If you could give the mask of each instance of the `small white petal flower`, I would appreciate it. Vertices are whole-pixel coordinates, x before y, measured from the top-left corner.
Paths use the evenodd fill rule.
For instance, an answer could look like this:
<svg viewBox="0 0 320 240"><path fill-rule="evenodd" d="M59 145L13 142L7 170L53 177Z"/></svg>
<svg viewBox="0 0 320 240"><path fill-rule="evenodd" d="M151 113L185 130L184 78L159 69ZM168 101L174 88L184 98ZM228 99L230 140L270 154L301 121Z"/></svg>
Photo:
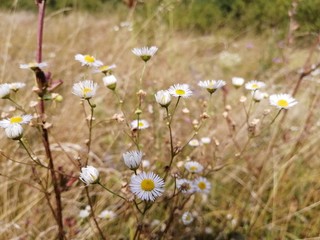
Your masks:
<svg viewBox="0 0 320 240"><path fill-rule="evenodd" d="M154 46L150 47L151 48L147 47L137 48L132 49L133 54L134 54L139 57L144 61L147 62L153 55L157 52L158 48Z"/></svg>
<svg viewBox="0 0 320 240"><path fill-rule="evenodd" d="M190 140L188 144L193 147L197 147L201 145L200 144L199 140L195 139L191 139L193 140Z"/></svg>
<svg viewBox="0 0 320 240"><path fill-rule="evenodd" d="M0 84L0 98L3 99L9 97L10 93L10 84L4 83L5 84Z"/></svg>
<svg viewBox="0 0 320 240"><path fill-rule="evenodd" d="M203 137L202 139L201 137L201 142L204 144L210 144L211 143L211 139L208 137Z"/></svg>
<svg viewBox="0 0 320 240"><path fill-rule="evenodd" d="M105 86L112 90L115 90L117 84L117 80L115 76L113 75L108 75L104 77L103 78L103 82Z"/></svg>
<svg viewBox="0 0 320 240"><path fill-rule="evenodd" d="M152 172L143 172L131 178L131 180L130 185L129 185L132 192L134 194L139 198L142 200L149 201L153 201L158 197L162 195L164 191L164 180L154 173Z"/></svg>
<svg viewBox="0 0 320 240"><path fill-rule="evenodd" d="M15 116L14 116L10 118L4 119L0 121L0 127L5 128L7 128L11 126L16 124L20 125L23 124L27 124L31 121L33 117L32 116L28 114L29 115Z"/></svg>
<svg viewBox="0 0 320 240"><path fill-rule="evenodd" d="M239 77L233 77L232 79L232 83L234 86L234 87L238 88L242 86L243 85L245 80L243 78Z"/></svg>
<svg viewBox="0 0 320 240"><path fill-rule="evenodd" d="M203 166L199 163L195 161L189 161L185 163L184 166L190 173L198 173L202 171L203 170Z"/></svg>
<svg viewBox="0 0 320 240"><path fill-rule="evenodd" d="M87 218L90 214L90 207L89 209L88 208L80 210L79 215L80 218Z"/></svg>
<svg viewBox="0 0 320 240"><path fill-rule="evenodd" d="M8 138L15 140L17 140L21 139L21 138L23 134L23 127L19 124L11 124L9 127L5 128L5 132Z"/></svg>
<svg viewBox="0 0 320 240"><path fill-rule="evenodd" d="M261 92L260 90L255 90L257 91L252 91L252 96L254 101L259 102L263 99L265 98L266 94L265 92Z"/></svg>
<svg viewBox="0 0 320 240"><path fill-rule="evenodd" d="M197 192L204 193L208 194L211 188L211 184L210 183L206 178L202 177L198 177L198 178L194 180L194 186Z"/></svg>
<svg viewBox="0 0 320 240"><path fill-rule="evenodd" d="M96 60L95 57L88 55L76 54L75 56L75 60L76 60L80 62L81 62L82 66L97 67L99 67L103 65L103 64L100 60Z"/></svg>
<svg viewBox="0 0 320 240"><path fill-rule="evenodd" d="M23 69L29 69L34 70L38 68L41 68L39 69L46 67L47 67L47 63L45 62L38 63L34 62L30 62L32 63L22 64L20 64L20 68Z"/></svg>
<svg viewBox="0 0 320 240"><path fill-rule="evenodd" d="M187 98L192 95L192 91L190 89L188 84L176 84L172 86L168 89L168 90L171 95L175 97L180 97Z"/></svg>
<svg viewBox="0 0 320 240"><path fill-rule="evenodd" d="M93 70L94 73L99 73L108 74L112 74L113 69L117 68L116 67L116 65L114 64L110 65L105 65L101 66L96 69Z"/></svg>
<svg viewBox="0 0 320 240"><path fill-rule="evenodd" d="M296 99L294 99L291 95L287 94L274 94L269 97L270 105L274 106L280 109L288 109L297 104L298 103Z"/></svg>
<svg viewBox="0 0 320 240"><path fill-rule="evenodd" d="M79 177L81 181L85 183L87 185L94 184L99 182L99 172L95 167L91 166L86 166L88 167L82 167L81 170L80 177Z"/></svg>
<svg viewBox="0 0 320 240"><path fill-rule="evenodd" d="M155 97L157 103L158 103L163 107L168 107L170 105L171 101L171 96L168 90L161 90L159 91L155 94Z"/></svg>
<svg viewBox="0 0 320 240"><path fill-rule="evenodd" d="M141 162L143 154L141 151L130 151L123 154L123 158L126 165L126 166L132 170L136 170L139 166Z"/></svg>
<svg viewBox="0 0 320 240"><path fill-rule="evenodd" d="M26 86L26 84L21 82L16 82L14 83L10 83L9 86L12 91L16 92L20 89Z"/></svg>
<svg viewBox="0 0 320 240"><path fill-rule="evenodd" d="M177 187L177 189L181 191L183 193L187 194L191 194L195 192L195 189L193 184L192 181L185 179L177 179L176 181Z"/></svg>
<svg viewBox="0 0 320 240"><path fill-rule="evenodd" d="M138 130L145 129L149 127L149 123L145 120L141 119L139 119L139 123L138 124L138 120L135 120L130 123L132 131L133 130Z"/></svg>
<svg viewBox="0 0 320 240"><path fill-rule="evenodd" d="M110 210L106 209L102 211L98 216L100 218L110 220L116 217L116 216L115 212L114 212Z"/></svg>
<svg viewBox="0 0 320 240"><path fill-rule="evenodd" d="M219 81L213 80L203 80L205 81L201 81L197 84L201 87L207 89L207 90L210 94L214 93L217 89L221 88L226 85L226 82L222 80L217 80Z"/></svg>
<svg viewBox="0 0 320 240"><path fill-rule="evenodd" d="M265 87L265 83L260 81L255 80L251 80L253 81L248 82L245 84L245 88L248 90L254 90L252 91L263 88Z"/></svg>
<svg viewBox="0 0 320 240"><path fill-rule="evenodd" d="M74 84L73 87L72 93L84 99L89 99L93 97L96 93L96 91L98 87L97 83L92 82L94 81L89 80L85 80Z"/></svg>
<svg viewBox="0 0 320 240"><path fill-rule="evenodd" d="M191 213L187 211L188 212L184 212L181 219L182 219L183 224L186 225L187 225L193 222L194 218L192 214Z"/></svg>

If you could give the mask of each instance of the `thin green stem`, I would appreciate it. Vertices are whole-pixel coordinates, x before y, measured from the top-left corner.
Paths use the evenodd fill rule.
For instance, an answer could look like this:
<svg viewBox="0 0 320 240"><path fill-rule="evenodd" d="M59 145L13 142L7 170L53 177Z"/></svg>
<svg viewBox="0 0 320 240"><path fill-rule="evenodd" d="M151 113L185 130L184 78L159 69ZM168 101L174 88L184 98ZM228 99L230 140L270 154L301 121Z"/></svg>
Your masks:
<svg viewBox="0 0 320 240"><path fill-rule="evenodd" d="M143 88L142 87L142 82L144 75L146 67L146 63L147 64L145 61L144 63L141 75L140 74L139 85L139 89Z"/></svg>
<svg viewBox="0 0 320 240"><path fill-rule="evenodd" d="M126 201L128 200L124 197L114 192L103 185L99 182L98 181L98 185L99 185L110 193Z"/></svg>
<svg viewBox="0 0 320 240"><path fill-rule="evenodd" d="M91 103L89 99L87 99L87 101L90 107L90 112L89 127L88 125L89 129L89 133L87 145L87 156L85 164L86 167L88 164L89 157L91 149L92 135L92 131L93 117L95 105Z"/></svg>
<svg viewBox="0 0 320 240"><path fill-rule="evenodd" d="M20 105L15 101L11 98L10 97L6 98L13 103L17 109L23 112L23 113L27 113L26 112L21 105Z"/></svg>

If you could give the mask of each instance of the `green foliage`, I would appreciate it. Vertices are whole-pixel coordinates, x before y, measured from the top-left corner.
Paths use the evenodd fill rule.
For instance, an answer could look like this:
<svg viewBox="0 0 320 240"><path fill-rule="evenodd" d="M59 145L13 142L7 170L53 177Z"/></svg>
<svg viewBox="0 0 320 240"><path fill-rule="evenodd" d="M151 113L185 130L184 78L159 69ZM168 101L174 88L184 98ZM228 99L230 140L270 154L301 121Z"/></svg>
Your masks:
<svg viewBox="0 0 320 240"><path fill-rule="evenodd" d="M136 8L137 14L146 20L156 12L157 12L163 22L173 24L175 28L180 29L195 30L201 32L211 32L219 28L227 26L227 27L241 31L248 29L254 29L259 32L272 28L287 30L289 21L288 12L291 8L292 0L275 0L271 1L261 0L161 0L146 0L144 1L139 1ZM76 10L84 10L92 12L103 12L111 6L112 12L120 13L119 6L125 7L124 1L114 0L47 0L49 9L56 10L67 7L71 7ZM300 26L300 31L309 32L309 31L318 32L320 28L320 0L304 0L298 2L296 18ZM30 0L19 0L17 3L17 9L36 10L34 1ZM14 6L15 1L9 0L2 0L0 3L0 8L9 9Z"/></svg>

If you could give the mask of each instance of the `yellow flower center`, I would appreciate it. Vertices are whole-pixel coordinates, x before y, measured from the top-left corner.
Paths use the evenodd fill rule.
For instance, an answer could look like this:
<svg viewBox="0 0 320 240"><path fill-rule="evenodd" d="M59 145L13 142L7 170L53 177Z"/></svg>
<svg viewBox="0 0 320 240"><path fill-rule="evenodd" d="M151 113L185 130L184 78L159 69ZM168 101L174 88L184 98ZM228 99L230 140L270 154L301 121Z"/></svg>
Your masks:
<svg viewBox="0 0 320 240"><path fill-rule="evenodd" d="M284 108L284 107L288 107L288 105L289 105L287 100L281 99L279 101L278 99L277 105Z"/></svg>
<svg viewBox="0 0 320 240"><path fill-rule="evenodd" d="M30 62L32 63L28 63L29 68L33 68L37 66L37 63L35 62Z"/></svg>
<svg viewBox="0 0 320 240"><path fill-rule="evenodd" d="M190 221L191 220L191 216L188 214L185 219L186 221Z"/></svg>
<svg viewBox="0 0 320 240"><path fill-rule="evenodd" d="M185 91L181 89L177 89L176 92L176 94L182 96L183 94L184 96L186 92Z"/></svg>
<svg viewBox="0 0 320 240"><path fill-rule="evenodd" d="M255 89L257 89L259 87L258 84L252 84L252 88Z"/></svg>
<svg viewBox="0 0 320 240"><path fill-rule="evenodd" d="M144 179L143 181L142 179L141 186L142 190L147 191L152 191L155 187L154 181L150 179Z"/></svg>
<svg viewBox="0 0 320 240"><path fill-rule="evenodd" d="M196 171L198 168L195 166L191 166L190 169L190 171Z"/></svg>
<svg viewBox="0 0 320 240"><path fill-rule="evenodd" d="M85 87L85 89L84 87L82 91L83 93L85 95L93 90L90 88Z"/></svg>
<svg viewBox="0 0 320 240"><path fill-rule="evenodd" d="M206 184L204 182L200 182L199 181L198 186L201 190L205 190L206 188Z"/></svg>
<svg viewBox="0 0 320 240"><path fill-rule="evenodd" d="M138 127L143 127L144 126L143 122L139 122L138 125Z"/></svg>
<svg viewBox="0 0 320 240"><path fill-rule="evenodd" d="M23 120L23 118L19 116L15 116L15 117L10 118L10 123L12 124L17 123L21 123Z"/></svg>
<svg viewBox="0 0 320 240"><path fill-rule="evenodd" d="M86 62L91 63L95 62L95 58L94 57L89 55L85 55L84 58L84 59Z"/></svg>

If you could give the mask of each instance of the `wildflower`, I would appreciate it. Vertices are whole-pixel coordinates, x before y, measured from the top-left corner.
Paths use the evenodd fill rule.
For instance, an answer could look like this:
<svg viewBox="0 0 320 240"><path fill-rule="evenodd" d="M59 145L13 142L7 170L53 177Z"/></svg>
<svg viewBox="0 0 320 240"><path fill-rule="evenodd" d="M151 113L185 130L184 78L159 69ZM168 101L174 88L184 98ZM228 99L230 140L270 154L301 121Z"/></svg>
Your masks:
<svg viewBox="0 0 320 240"><path fill-rule="evenodd" d="M241 87L244 83L245 80L243 78L239 77L233 77L232 80L232 84L233 84L235 88L237 88Z"/></svg>
<svg viewBox="0 0 320 240"><path fill-rule="evenodd" d="M97 84L90 80L85 80L74 84L72 93L84 99L88 99L92 98L95 94L98 87Z"/></svg>
<svg viewBox="0 0 320 240"><path fill-rule="evenodd" d="M184 225L187 225L193 222L194 218L192 214L191 213L187 211L188 212L184 212L182 216L182 221Z"/></svg>
<svg viewBox="0 0 320 240"><path fill-rule="evenodd" d="M95 184L99 182L99 172L95 167L91 166L86 166L88 167L82 167L81 170L80 177L79 177L81 181L85 183L86 185Z"/></svg>
<svg viewBox="0 0 320 240"><path fill-rule="evenodd" d="M111 90L115 90L117 84L117 80L115 76L113 75L108 75L104 77L103 78L103 82L105 86Z"/></svg>
<svg viewBox="0 0 320 240"><path fill-rule="evenodd" d="M189 161L185 163L184 166L190 173L198 173L202 171L203 170L203 166L199 163L195 161Z"/></svg>
<svg viewBox="0 0 320 240"><path fill-rule="evenodd" d="M3 99L8 98L10 94L10 89L11 91L10 86L10 84L4 83L5 84L0 84L0 98Z"/></svg>
<svg viewBox="0 0 320 240"><path fill-rule="evenodd" d="M188 144L193 147L197 147L201 145L200 144L199 140L195 139L191 139L193 140L190 140Z"/></svg>
<svg viewBox="0 0 320 240"><path fill-rule="evenodd" d="M201 137L201 142L204 144L210 144L211 140L209 137L203 137L202 139Z"/></svg>
<svg viewBox="0 0 320 240"><path fill-rule="evenodd" d="M195 189L193 185L192 181L185 179L178 179L176 180L177 188L177 189L181 191L181 192L186 194L190 194L194 193Z"/></svg>
<svg viewBox="0 0 320 240"><path fill-rule="evenodd" d="M194 180L194 186L197 192L204 193L209 193L210 189L211 189L211 185L209 181L206 178L202 177L198 177L198 178Z"/></svg>
<svg viewBox="0 0 320 240"><path fill-rule="evenodd" d="M136 170L139 166L141 162L143 154L141 151L130 151L123 154L123 158L126 165L126 166L132 170Z"/></svg>
<svg viewBox="0 0 320 240"><path fill-rule="evenodd" d="M23 131L22 124L27 124L31 121L32 117L31 115L24 115L20 116L16 116L6 119L1 120L0 123L0 127L4 128L6 133L7 137L11 139L18 140L22 137Z"/></svg>
<svg viewBox="0 0 320 240"><path fill-rule="evenodd" d="M113 69L117 68L116 67L116 65L114 64L110 65L105 65L101 66L96 69L93 70L94 73L102 73L106 75L112 74Z"/></svg>
<svg viewBox="0 0 320 240"><path fill-rule="evenodd" d="M90 206L86 206L86 208L81 210L80 209L79 216L81 218L87 218L90 214L91 210Z"/></svg>
<svg viewBox="0 0 320 240"><path fill-rule="evenodd" d="M253 100L257 102L259 102L267 96L267 93L262 92L259 90L254 91L252 92Z"/></svg>
<svg viewBox="0 0 320 240"><path fill-rule="evenodd" d="M280 109L288 109L297 104L298 103L296 99L294 99L291 95L287 94L274 94L269 97L270 105L274 106Z"/></svg>
<svg viewBox="0 0 320 240"><path fill-rule="evenodd" d="M80 63L81 61L82 66L97 67L99 67L103 65L104 64L100 61L95 59L95 57L88 55L76 54L75 56L75 60L79 61Z"/></svg>
<svg viewBox="0 0 320 240"><path fill-rule="evenodd" d="M98 216L100 218L101 218L105 219L110 220L114 218L115 218L116 215L115 212L114 212L110 210L106 209L102 211Z"/></svg>
<svg viewBox="0 0 320 240"><path fill-rule="evenodd" d="M192 91L190 89L188 84L176 84L172 86L168 89L168 90L171 95L175 97L180 97L187 98L192 95Z"/></svg>
<svg viewBox="0 0 320 240"><path fill-rule="evenodd" d="M164 191L164 180L154 173L152 172L143 172L141 173L133 176L131 179L130 187L132 192L139 198L143 200L150 201L154 201L157 197L161 196Z"/></svg>
<svg viewBox="0 0 320 240"><path fill-rule="evenodd" d="M27 69L36 70L37 68L41 68L39 69L46 67L47 67L47 63L45 62L38 63L34 62L30 62L32 63L22 64L20 64L20 68L23 69Z"/></svg>
<svg viewBox="0 0 320 240"><path fill-rule="evenodd" d="M201 87L204 88L208 89L207 90L210 94L214 93L217 89L221 88L226 85L226 82L222 80L214 81L216 80L204 80L206 81L201 81L197 84Z"/></svg>
<svg viewBox="0 0 320 240"><path fill-rule="evenodd" d="M139 57L144 61L147 62L153 55L157 52L158 48L154 46L150 47L151 48L147 47L137 48L132 49L133 54L134 54Z"/></svg>
<svg viewBox="0 0 320 240"><path fill-rule="evenodd" d="M26 84L21 82L16 82L14 83L10 83L9 86L12 91L16 92L20 89L26 86Z"/></svg>
<svg viewBox="0 0 320 240"><path fill-rule="evenodd" d="M145 129L149 127L149 123L145 120L141 119L137 120L135 120L130 123L132 131L133 130L138 130Z"/></svg>
<svg viewBox="0 0 320 240"><path fill-rule="evenodd" d="M254 80L251 81L246 83L245 86L246 89L249 90L255 91L255 90L265 87L265 83L260 81Z"/></svg>
<svg viewBox="0 0 320 240"><path fill-rule="evenodd" d="M142 167L145 168L149 168L150 166L151 165L149 160L142 160Z"/></svg>
<svg viewBox="0 0 320 240"><path fill-rule="evenodd" d="M171 96L168 90L161 90L159 91L155 94L155 97L157 103L158 103L163 107L168 107L170 105L171 101Z"/></svg>

